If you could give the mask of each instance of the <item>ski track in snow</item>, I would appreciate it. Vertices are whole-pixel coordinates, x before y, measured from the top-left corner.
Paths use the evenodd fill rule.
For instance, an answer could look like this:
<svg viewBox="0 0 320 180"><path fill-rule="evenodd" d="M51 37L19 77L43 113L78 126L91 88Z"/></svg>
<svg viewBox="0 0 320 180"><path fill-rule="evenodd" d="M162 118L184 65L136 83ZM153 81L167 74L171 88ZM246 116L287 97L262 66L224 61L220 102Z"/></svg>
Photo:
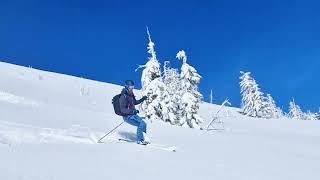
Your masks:
<svg viewBox="0 0 320 180"><path fill-rule="evenodd" d="M9 93L1 91L0 92L0 102L4 102L12 104L20 105L31 106L40 106L41 104L42 103L32 100L19 96Z"/></svg>
<svg viewBox="0 0 320 180"><path fill-rule="evenodd" d="M20 124L12 123L4 121L0 121L0 143L9 145L26 144L56 144L73 143L90 144L94 144L98 141L96 135L100 133L95 133L91 132L89 128L85 127L82 127L78 125L74 125L68 129L61 129L43 128Z"/></svg>

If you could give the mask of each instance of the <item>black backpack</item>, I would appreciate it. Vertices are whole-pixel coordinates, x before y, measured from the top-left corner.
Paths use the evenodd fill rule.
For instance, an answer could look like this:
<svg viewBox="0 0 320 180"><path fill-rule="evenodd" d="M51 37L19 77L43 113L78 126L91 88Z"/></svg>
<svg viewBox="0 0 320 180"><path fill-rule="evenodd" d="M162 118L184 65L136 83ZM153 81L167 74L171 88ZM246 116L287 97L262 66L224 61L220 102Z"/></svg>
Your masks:
<svg viewBox="0 0 320 180"><path fill-rule="evenodd" d="M120 104L120 100L119 102L121 95L122 94L117 94L119 95L114 96L112 100L112 102L114 110L115 113L120 116L123 116L122 112L121 114Z"/></svg>

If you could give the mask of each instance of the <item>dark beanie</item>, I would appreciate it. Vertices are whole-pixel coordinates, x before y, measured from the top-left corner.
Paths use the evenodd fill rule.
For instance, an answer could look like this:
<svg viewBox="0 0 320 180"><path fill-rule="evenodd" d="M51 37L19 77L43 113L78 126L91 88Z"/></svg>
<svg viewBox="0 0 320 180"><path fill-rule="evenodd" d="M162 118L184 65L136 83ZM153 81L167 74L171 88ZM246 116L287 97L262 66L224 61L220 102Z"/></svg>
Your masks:
<svg viewBox="0 0 320 180"><path fill-rule="evenodd" d="M133 80L126 80L125 83L126 86L134 86L134 84Z"/></svg>

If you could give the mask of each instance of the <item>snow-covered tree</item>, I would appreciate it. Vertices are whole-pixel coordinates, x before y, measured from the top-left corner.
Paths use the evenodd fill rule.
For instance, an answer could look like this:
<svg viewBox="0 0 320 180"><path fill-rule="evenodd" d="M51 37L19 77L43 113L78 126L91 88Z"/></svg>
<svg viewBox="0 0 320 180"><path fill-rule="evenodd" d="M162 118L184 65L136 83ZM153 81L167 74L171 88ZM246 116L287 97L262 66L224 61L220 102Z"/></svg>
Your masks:
<svg viewBox="0 0 320 180"><path fill-rule="evenodd" d="M247 115L248 116L266 118L279 118L284 115L283 114L282 110L278 107L277 107L275 102L271 95L267 93L267 96L264 96L264 94L260 89L254 78L252 77L250 72L242 72L241 70L240 82L240 86L242 99L241 106L243 114Z"/></svg>
<svg viewBox="0 0 320 180"><path fill-rule="evenodd" d="M315 118L316 120L320 120L320 113L315 113Z"/></svg>
<svg viewBox="0 0 320 180"><path fill-rule="evenodd" d="M187 57L185 51L182 50L177 53L176 58L183 61L183 63L181 69L180 77L181 81L182 107L183 111L182 112L181 117L179 120L179 124L183 126L188 126L192 128L200 128L199 124L202 122L202 118L198 115L199 106L202 101L202 95L198 90L198 85L200 82L201 77L197 72L195 68L191 66L187 63Z"/></svg>
<svg viewBox="0 0 320 180"><path fill-rule="evenodd" d="M156 79L161 77L160 63L157 59L156 54L155 48L154 50L155 44L152 42L151 37L148 29L147 27L147 32L149 41L147 49L149 54L150 54L150 57L148 57L148 62L144 65L138 67L140 68L144 68L144 70L142 72L141 82L142 84L142 89L144 90L148 87L151 82L152 81Z"/></svg>
<svg viewBox="0 0 320 180"><path fill-rule="evenodd" d="M202 96L198 89L198 85L200 81L201 77L194 68L187 63L187 58L184 51L179 51L177 58L183 61L180 76L177 69L171 68L169 62L165 62L163 74L161 73L160 64L156 57L156 53L154 48L155 44L152 42L150 34L147 28L148 38L149 38L148 49L149 56L148 61L145 65L141 65L137 68L144 68L142 74L141 80L142 86L142 94L149 98L142 104L142 108L145 113L146 117L152 120L161 120L169 122L172 124L176 124L193 128L200 128L199 123L203 121L199 115L198 116L199 105L202 101Z"/></svg>
<svg viewBox="0 0 320 180"><path fill-rule="evenodd" d="M289 104L289 110L288 117L296 120L320 120L320 117L318 113L313 113L309 111L305 113L303 112L299 106L295 103L294 98Z"/></svg>
<svg viewBox="0 0 320 180"><path fill-rule="evenodd" d="M142 104L142 108L145 113L146 117L152 121L157 120L163 120L163 114L161 106L161 103L163 99L164 93L164 83L163 83L161 78L157 78L152 81L149 84L143 91L142 94L148 97L148 99Z"/></svg>
<svg viewBox="0 0 320 180"><path fill-rule="evenodd" d="M166 121L170 122L172 124L179 124L179 120L181 115L181 102L182 98L181 89L181 83L179 75L178 70L170 67L170 63L171 62L167 61L164 64L164 72L163 79L165 86L165 91L163 95L163 100L161 104L163 115L163 120Z"/></svg>
<svg viewBox="0 0 320 180"><path fill-rule="evenodd" d="M267 118L280 118L283 114L282 110L278 107L277 107L275 102L271 95L269 94L267 94L267 97L263 97L263 101L262 104L263 104L261 109L262 115L262 117Z"/></svg>
<svg viewBox="0 0 320 180"><path fill-rule="evenodd" d="M314 112L314 116L315 120L320 120L320 109L319 107L319 112L315 113Z"/></svg>
<svg viewBox="0 0 320 180"><path fill-rule="evenodd" d="M259 87L255 80L251 77L251 73L247 72L245 73L241 71L240 82L241 95L242 97L241 108L244 115L255 117L263 117L263 107L265 106L263 97L263 93L261 92Z"/></svg>
<svg viewBox="0 0 320 180"><path fill-rule="evenodd" d="M316 113L313 113L309 111L306 113L304 113L304 116L303 120L318 120L316 116Z"/></svg>
<svg viewBox="0 0 320 180"><path fill-rule="evenodd" d="M162 115L161 111L161 107L160 103L161 103L164 90L164 84L161 77L160 63L157 59L155 50L154 48L155 44L152 42L150 34L148 29L147 27L147 32L149 41L147 49L150 56L148 59L148 62L144 65L143 65L138 68L145 68L142 72L141 82L142 84L142 94L148 97L148 99L142 104L142 108L146 115L146 117L152 120L157 120L161 119Z"/></svg>
<svg viewBox="0 0 320 180"><path fill-rule="evenodd" d="M304 118L304 114L299 106L299 105L296 104L294 100L294 98L289 104L289 111L288 116L293 119L298 120L303 120Z"/></svg>

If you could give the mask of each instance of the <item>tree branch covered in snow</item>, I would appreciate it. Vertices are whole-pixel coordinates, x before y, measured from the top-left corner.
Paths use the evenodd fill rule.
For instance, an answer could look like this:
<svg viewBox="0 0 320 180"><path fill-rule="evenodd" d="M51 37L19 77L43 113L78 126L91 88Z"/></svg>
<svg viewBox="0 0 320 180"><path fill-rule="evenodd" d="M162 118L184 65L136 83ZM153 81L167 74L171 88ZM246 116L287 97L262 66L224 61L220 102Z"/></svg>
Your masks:
<svg viewBox="0 0 320 180"><path fill-rule="evenodd" d="M177 53L176 58L183 61L183 64L185 64L187 60L187 58L186 54L184 50L181 50Z"/></svg>
<svg viewBox="0 0 320 180"><path fill-rule="evenodd" d="M156 55L156 53L154 49L155 44L153 43L151 37L148 27L147 28L147 32L149 41L147 49L148 49L148 53L152 55L151 56L152 60L157 60Z"/></svg>

